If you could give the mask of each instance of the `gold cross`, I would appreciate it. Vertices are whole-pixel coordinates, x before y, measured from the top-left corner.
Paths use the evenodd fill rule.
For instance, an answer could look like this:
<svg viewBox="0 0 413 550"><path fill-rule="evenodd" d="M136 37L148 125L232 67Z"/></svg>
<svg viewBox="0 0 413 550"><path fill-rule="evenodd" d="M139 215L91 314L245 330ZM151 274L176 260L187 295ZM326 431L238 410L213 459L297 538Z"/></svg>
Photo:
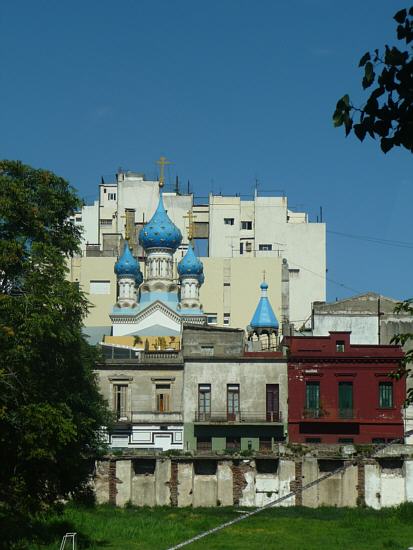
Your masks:
<svg viewBox="0 0 413 550"><path fill-rule="evenodd" d="M164 169L165 165L170 164L172 163L165 158L167 157L161 156L157 163L160 167L159 186L161 189L164 185Z"/></svg>
<svg viewBox="0 0 413 550"><path fill-rule="evenodd" d="M188 241L192 241L194 237L194 233L195 225L194 220L198 217L193 215L192 210L188 210L188 215L184 216L183 217L183 218L188 219L188 228L187 226L188 234Z"/></svg>

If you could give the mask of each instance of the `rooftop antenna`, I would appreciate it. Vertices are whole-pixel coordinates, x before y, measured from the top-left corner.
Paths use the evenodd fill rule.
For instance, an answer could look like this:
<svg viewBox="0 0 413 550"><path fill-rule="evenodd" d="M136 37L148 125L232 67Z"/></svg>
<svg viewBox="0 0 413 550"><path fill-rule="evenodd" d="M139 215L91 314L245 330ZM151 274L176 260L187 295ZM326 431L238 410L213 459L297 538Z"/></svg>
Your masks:
<svg viewBox="0 0 413 550"><path fill-rule="evenodd" d="M176 175L175 186L175 192L178 196L179 194L179 180L178 175Z"/></svg>
<svg viewBox="0 0 413 550"><path fill-rule="evenodd" d="M165 165L168 165L172 163L166 159L168 158L161 156L157 163L160 167L159 186L159 188L165 187L164 186L165 181L164 176L164 171Z"/></svg>
<svg viewBox="0 0 413 550"><path fill-rule="evenodd" d="M188 178L187 185L187 193L189 196L190 192L190 182Z"/></svg>
<svg viewBox="0 0 413 550"><path fill-rule="evenodd" d="M266 279L266 270L263 270L263 280L265 283Z"/></svg>

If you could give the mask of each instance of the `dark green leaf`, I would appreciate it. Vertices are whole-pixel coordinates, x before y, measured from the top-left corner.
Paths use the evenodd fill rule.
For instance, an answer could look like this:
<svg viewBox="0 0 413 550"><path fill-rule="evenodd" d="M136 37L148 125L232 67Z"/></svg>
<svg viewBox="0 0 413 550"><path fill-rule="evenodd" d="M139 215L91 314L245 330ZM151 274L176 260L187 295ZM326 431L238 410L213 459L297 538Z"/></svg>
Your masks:
<svg viewBox="0 0 413 550"><path fill-rule="evenodd" d="M403 9L399 11L394 15L394 19L399 23L403 23L405 21L407 14L407 10L405 9Z"/></svg>
<svg viewBox="0 0 413 550"><path fill-rule="evenodd" d="M393 139L391 138L382 138L380 142L381 148L384 153L386 153L393 148Z"/></svg>
<svg viewBox="0 0 413 550"><path fill-rule="evenodd" d="M373 83L375 75L372 63L371 62L367 62L365 66L365 74L362 83L364 89L368 87Z"/></svg>
<svg viewBox="0 0 413 550"><path fill-rule="evenodd" d="M348 136L352 128L353 124L353 122L351 118L347 115L344 122L345 128L345 135Z"/></svg>
<svg viewBox="0 0 413 550"><path fill-rule="evenodd" d="M361 124L355 124L353 128L355 134L360 141L363 141L365 137L366 133L366 128Z"/></svg>
<svg viewBox="0 0 413 550"><path fill-rule="evenodd" d="M361 67L365 65L367 61L369 61L371 59L370 54L370 52L366 52L362 57L359 62L359 67Z"/></svg>

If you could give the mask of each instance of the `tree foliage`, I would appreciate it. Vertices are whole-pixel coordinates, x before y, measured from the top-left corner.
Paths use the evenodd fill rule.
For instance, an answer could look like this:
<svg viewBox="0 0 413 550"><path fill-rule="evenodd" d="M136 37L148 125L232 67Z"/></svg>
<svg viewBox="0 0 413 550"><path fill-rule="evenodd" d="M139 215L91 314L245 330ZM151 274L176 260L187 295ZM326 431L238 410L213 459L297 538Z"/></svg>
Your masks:
<svg viewBox="0 0 413 550"><path fill-rule="evenodd" d="M364 90L375 86L363 107L358 108L353 105L348 94L344 95L337 103L333 118L333 122L336 127L344 126L346 137L353 131L361 142L368 134L372 139L379 138L381 150L386 153L396 146L404 148L413 153L413 53L412 46L408 47L413 40L413 8L399 10L393 17L397 24L397 39L403 42L408 49L402 50L394 46L385 45L382 54L376 48L373 53L369 52L365 53L360 60L359 64L364 70L362 85ZM410 345L413 340L413 333L396 334L390 342L403 346L406 351L401 366L395 374L397 378L412 375L413 351ZM404 312L413 315L413 299L408 299L398 304L395 309L395 314ZM406 404L413 404L413 387L407 391Z"/></svg>
<svg viewBox="0 0 413 550"><path fill-rule="evenodd" d="M105 404L100 395L93 372L98 355L82 336L82 322L88 307L87 300L76 285L66 280L66 260L78 250L79 232L67 218L81 203L66 181L50 172L33 169L15 161L0 161L0 459L0 512L10 510L24 514L38 511L84 487L95 459L102 450L101 427L109 421Z"/></svg>
<svg viewBox="0 0 413 550"><path fill-rule="evenodd" d="M373 88L363 107L358 107L353 104L348 94L344 95L337 103L333 118L335 127L344 126L346 136L353 132L361 142L368 134L372 139L379 138L382 151L386 153L395 146L402 147L413 153L413 52L410 44L413 39L413 7L396 12L394 16L397 26L397 39L403 43L405 49L394 46L385 45L383 52L376 49L372 52L365 53L360 60L359 65L363 70L362 86L364 90Z"/></svg>

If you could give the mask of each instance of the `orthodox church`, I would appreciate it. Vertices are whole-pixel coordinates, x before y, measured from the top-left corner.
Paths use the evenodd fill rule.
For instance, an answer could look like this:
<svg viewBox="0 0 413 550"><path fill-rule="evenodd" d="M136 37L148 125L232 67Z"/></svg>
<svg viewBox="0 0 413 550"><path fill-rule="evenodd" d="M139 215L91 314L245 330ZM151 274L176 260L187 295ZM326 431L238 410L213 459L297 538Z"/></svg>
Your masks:
<svg viewBox="0 0 413 550"><path fill-rule="evenodd" d="M139 263L132 253L127 238L122 253L115 264L114 269L117 277L118 289L117 301L110 314L112 325L111 335L105 338L106 343L136 347L136 340L171 339L178 344L175 349L180 347L179 343L184 325L206 326L208 318L203 312L199 296L200 288L204 281L203 265L190 242L186 254L174 269L174 255L182 241L181 231L170 219L165 209L161 192L158 205L152 217L139 233L139 243L145 251L145 278L141 270ZM267 296L268 283L263 281L260 287L262 295L247 331L249 341L258 342L263 349L275 348L278 329L278 322ZM253 349L258 349L256 343Z"/></svg>
<svg viewBox="0 0 413 550"><path fill-rule="evenodd" d="M111 404L118 420L107 440L112 447L164 450L194 448L203 437L195 418L208 418L215 413L210 410L211 402L200 412L194 412L197 407L204 407L202 383L209 379L208 369L215 363L214 354L220 357L219 370L214 376L217 402L233 399L233 418L239 418L239 394L231 394L239 390L239 383L229 384L240 379L251 389L255 383L257 358L248 358L245 354L248 348L255 351L275 349L278 322L267 297L268 284L264 281L261 285L261 297L248 329L248 347L243 329L209 326L200 301L200 288L204 282L204 267L190 243L184 256L175 267L174 255L182 241L182 234L167 215L161 193L155 213L139 232L139 243L145 251L144 276L138 261L133 255L127 238L123 250L114 267L118 286L117 300L110 313L112 324L111 335L104 338L107 353L105 365L99 371L101 390ZM276 369L266 365L259 367L261 381L264 370L270 384L277 383ZM244 397L245 410L257 408L258 404L250 390L250 398ZM268 433L282 438L282 423L278 420ZM184 369L196 368L189 377L195 386L185 386ZM244 427L244 444L258 428ZM211 440L217 436L214 446L221 440L215 432L208 435ZM197 357L201 365L189 361ZM123 364L122 357L134 363ZM271 418L278 417L271 408ZM211 385L209 381L205 386L210 391ZM228 442L232 437L230 429Z"/></svg>
<svg viewBox="0 0 413 550"><path fill-rule="evenodd" d="M182 324L205 325L207 319L202 310L199 298L199 290L204 281L203 264L196 255L190 243L187 252L177 266L178 280L176 280L174 269L174 255L182 240L182 234L169 217L164 207L162 193L157 207L153 216L140 232L139 241L146 253L145 266L146 274L145 281L137 260L133 256L127 240L122 254L116 263L114 269L117 276L118 288L118 297L110 315L112 323L112 343L116 342L115 337L143 337L179 337L182 332Z"/></svg>

